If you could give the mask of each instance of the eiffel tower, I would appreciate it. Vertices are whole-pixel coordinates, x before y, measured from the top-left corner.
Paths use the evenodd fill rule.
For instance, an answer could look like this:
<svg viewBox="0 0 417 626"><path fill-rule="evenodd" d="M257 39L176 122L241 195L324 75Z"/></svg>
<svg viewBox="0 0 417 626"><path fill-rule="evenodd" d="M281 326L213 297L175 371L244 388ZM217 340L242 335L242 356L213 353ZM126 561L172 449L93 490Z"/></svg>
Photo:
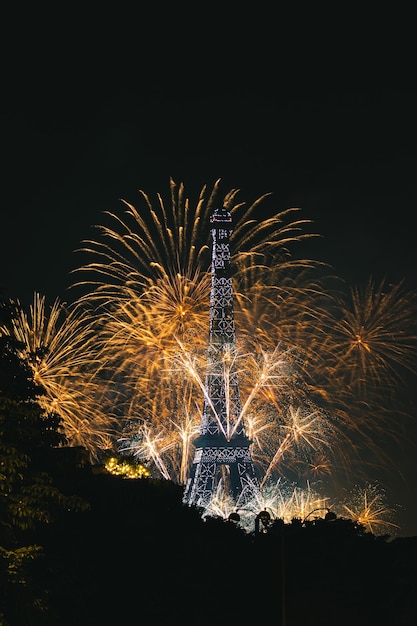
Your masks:
<svg viewBox="0 0 417 626"><path fill-rule="evenodd" d="M243 506L252 499L259 486L251 456L250 449L251 442L245 433L245 427L242 419L240 394L236 364L236 348L232 280L230 264L230 237L233 231L231 214L224 208L214 210L210 218L212 242L210 309L210 320L204 402L199 435L194 442L195 454L183 498L185 504L206 508L218 489L232 498L236 505Z"/></svg>

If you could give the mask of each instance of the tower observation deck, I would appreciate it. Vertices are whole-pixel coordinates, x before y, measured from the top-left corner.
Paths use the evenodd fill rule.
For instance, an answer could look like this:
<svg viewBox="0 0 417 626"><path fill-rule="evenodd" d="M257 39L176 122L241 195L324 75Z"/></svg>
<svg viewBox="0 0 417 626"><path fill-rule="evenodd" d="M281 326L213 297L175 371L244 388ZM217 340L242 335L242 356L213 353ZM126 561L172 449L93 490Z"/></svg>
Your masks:
<svg viewBox="0 0 417 626"><path fill-rule="evenodd" d="M236 346L232 280L230 264L230 237L232 233L232 215L224 208L214 210L210 218L212 242L210 309L209 334L204 400L199 436L194 441L195 453L188 480L186 484L183 500L185 504L207 507L212 497L219 489L226 495L231 497L236 504L243 506L250 500L259 487L250 451L251 442L246 435L242 414L238 375L236 364Z"/></svg>

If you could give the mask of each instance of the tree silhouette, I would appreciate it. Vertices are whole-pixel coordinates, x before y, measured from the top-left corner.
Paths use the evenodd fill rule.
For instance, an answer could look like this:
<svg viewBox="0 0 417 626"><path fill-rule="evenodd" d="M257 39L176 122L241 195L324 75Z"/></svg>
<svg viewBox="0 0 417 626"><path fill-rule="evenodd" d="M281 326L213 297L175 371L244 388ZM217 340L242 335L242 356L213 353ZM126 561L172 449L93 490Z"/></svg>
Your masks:
<svg viewBox="0 0 417 626"><path fill-rule="evenodd" d="M36 540L36 531L39 527L50 523L67 508L83 509L87 504L79 497L64 495L56 485L49 471L53 464L52 454L55 449L65 444L65 438L60 429L60 420L56 414L46 414L38 404L37 399L43 390L36 385L30 368L17 357L17 343L9 337L0 335L0 624L5 625L43 624L47 613L47 590L43 588L41 572L43 549ZM12 314L10 306L0 303L0 323L8 323Z"/></svg>

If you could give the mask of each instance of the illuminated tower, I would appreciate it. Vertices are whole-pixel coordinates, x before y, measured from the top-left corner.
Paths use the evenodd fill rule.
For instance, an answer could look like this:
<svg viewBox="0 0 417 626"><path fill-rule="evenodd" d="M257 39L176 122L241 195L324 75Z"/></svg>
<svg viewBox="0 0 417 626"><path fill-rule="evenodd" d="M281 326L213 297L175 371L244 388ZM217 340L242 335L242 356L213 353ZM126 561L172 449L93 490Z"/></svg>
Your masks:
<svg viewBox="0 0 417 626"><path fill-rule="evenodd" d="M251 441L247 438L242 418L240 394L236 366L236 349L232 281L230 263L230 247L229 242L232 231L232 215L224 208L214 210L210 218L212 239L211 283L210 302L210 319L204 401L200 430L200 434L194 442L195 454L183 498L185 504L205 507L216 492L218 486L236 502L243 505L251 499L255 490L259 488L250 452Z"/></svg>

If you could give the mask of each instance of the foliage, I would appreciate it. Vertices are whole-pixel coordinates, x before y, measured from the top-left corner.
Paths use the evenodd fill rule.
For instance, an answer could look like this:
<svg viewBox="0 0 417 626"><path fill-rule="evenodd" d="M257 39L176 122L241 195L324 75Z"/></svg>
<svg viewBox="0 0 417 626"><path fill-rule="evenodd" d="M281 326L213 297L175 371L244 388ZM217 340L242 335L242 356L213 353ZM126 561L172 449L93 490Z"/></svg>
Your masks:
<svg viewBox="0 0 417 626"><path fill-rule="evenodd" d="M45 413L37 401L43 391L35 384L30 368L17 356L17 342L6 336L0 336L0 625L45 623L41 620L46 611L46 590L42 589L42 578L39 574L44 549L37 542L37 529L43 525L50 524L68 508L82 510L88 505L79 497L62 493L55 483L50 471L53 450L65 444L65 438L60 429L60 423L58 415ZM3 318L11 315L9 307L0 304L0 313Z"/></svg>

